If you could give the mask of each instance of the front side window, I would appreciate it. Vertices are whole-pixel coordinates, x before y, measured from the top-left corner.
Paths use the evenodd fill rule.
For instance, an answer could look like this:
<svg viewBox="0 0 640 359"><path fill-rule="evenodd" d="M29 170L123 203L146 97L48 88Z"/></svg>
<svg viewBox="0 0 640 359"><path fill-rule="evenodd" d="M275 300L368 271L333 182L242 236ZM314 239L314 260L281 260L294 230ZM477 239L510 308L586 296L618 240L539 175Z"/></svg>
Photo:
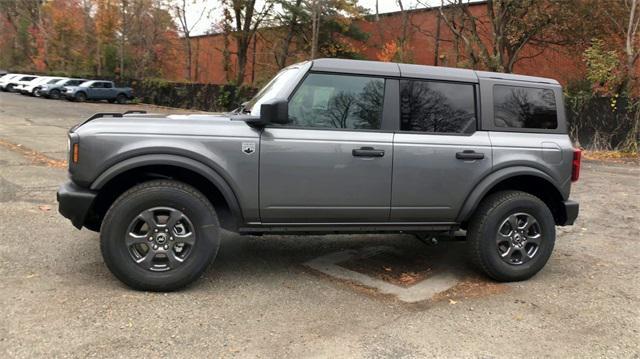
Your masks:
<svg viewBox="0 0 640 359"><path fill-rule="evenodd" d="M476 116L474 88L472 84L466 84L419 80L402 80L400 83L401 131L408 131L463 134L473 133L476 129Z"/></svg>
<svg viewBox="0 0 640 359"><path fill-rule="evenodd" d="M311 73L306 77L289 102L289 120L291 125L303 127L353 129L380 129L384 95L384 79L380 78L360 76Z"/></svg>
<svg viewBox="0 0 640 359"><path fill-rule="evenodd" d="M496 85L493 92L494 98L494 123L495 127L515 128L538 129L556 129L558 124L557 121L557 113L555 97L553 91L549 89Z"/></svg>

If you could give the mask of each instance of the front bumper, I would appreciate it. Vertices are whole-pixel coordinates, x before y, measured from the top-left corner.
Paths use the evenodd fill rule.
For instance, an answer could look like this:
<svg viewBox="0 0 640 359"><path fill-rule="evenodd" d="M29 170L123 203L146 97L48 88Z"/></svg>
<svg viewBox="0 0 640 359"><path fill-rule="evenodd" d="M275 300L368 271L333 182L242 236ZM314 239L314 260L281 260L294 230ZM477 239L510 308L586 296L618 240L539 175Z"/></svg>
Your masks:
<svg viewBox="0 0 640 359"><path fill-rule="evenodd" d="M579 203L574 201L568 200L563 202L563 215L564 223L557 223L561 226L566 226L573 225L578 216L579 212Z"/></svg>
<svg viewBox="0 0 640 359"><path fill-rule="evenodd" d="M75 227L79 229L83 227L85 220L97 194L96 192L83 188L70 181L63 184L59 189L57 193L57 200L59 204L59 213L70 220Z"/></svg>

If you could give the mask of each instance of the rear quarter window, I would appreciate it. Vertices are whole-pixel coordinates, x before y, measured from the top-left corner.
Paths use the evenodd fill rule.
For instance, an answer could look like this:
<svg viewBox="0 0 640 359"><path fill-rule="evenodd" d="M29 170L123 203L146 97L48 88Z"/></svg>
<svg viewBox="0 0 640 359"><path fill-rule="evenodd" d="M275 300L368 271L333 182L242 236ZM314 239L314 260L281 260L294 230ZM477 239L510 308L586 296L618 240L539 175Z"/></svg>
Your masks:
<svg viewBox="0 0 640 359"><path fill-rule="evenodd" d="M494 108L494 125L499 128L551 129L558 128L557 110L554 92L550 89L501 85L496 85L493 90Z"/></svg>

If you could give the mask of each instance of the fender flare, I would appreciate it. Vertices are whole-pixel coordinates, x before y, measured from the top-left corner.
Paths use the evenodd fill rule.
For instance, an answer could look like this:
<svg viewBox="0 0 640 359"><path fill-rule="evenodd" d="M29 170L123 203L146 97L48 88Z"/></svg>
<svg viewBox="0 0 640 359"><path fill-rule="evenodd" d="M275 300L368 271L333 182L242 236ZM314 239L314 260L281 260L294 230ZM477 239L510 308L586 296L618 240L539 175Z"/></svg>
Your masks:
<svg viewBox="0 0 640 359"><path fill-rule="evenodd" d="M456 218L456 222L461 223L469 219L486 194L495 186L501 182L512 177L525 175L538 177L543 179L552 184L559 193L562 193L558 187L555 180L548 174L538 169L525 166L515 166L501 169L488 175L478 183L467 197Z"/></svg>
<svg viewBox="0 0 640 359"><path fill-rule="evenodd" d="M192 171L202 176L206 179L220 191L228 205L231 212L237 223L242 223L243 218L239 202L235 193L225 179L214 170L208 166L200 162L193 159L177 155L161 154L149 154L129 158L118 163L108 168L99 175L92 183L90 187L91 190L98 191L106 184L117 176L125 172L136 168L153 165L167 165L179 167Z"/></svg>

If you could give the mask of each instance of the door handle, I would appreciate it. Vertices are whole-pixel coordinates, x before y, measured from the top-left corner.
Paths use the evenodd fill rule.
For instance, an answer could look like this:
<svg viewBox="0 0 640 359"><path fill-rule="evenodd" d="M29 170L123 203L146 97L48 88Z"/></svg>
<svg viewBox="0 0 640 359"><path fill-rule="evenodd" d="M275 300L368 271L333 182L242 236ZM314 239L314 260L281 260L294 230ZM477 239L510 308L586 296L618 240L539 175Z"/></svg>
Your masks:
<svg viewBox="0 0 640 359"><path fill-rule="evenodd" d="M484 153L479 153L472 150L465 150L462 152L457 152L456 155L456 159L465 160L480 160L484 158Z"/></svg>
<svg viewBox="0 0 640 359"><path fill-rule="evenodd" d="M351 154L355 157L383 157L385 152L384 150L376 149L372 147L362 147L359 149L353 149Z"/></svg>

